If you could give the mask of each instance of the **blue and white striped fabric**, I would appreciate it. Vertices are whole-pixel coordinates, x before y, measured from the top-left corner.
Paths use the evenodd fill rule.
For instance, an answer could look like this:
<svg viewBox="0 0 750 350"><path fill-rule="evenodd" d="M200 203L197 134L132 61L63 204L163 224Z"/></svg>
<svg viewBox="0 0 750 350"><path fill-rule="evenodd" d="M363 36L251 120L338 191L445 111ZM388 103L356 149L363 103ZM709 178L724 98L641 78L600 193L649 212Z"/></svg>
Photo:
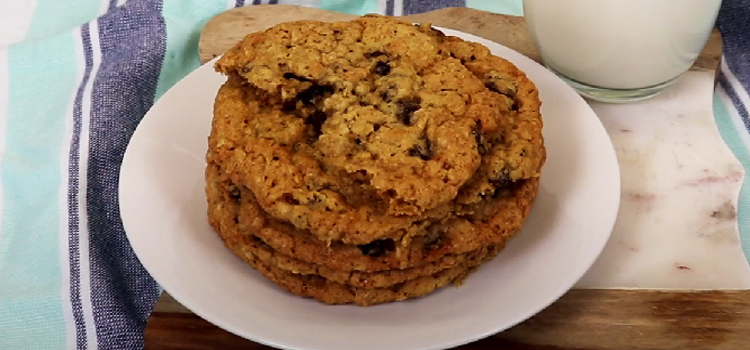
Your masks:
<svg viewBox="0 0 750 350"><path fill-rule="evenodd" d="M0 349L139 349L143 347L143 328L160 289L138 262L126 239L120 219L117 197L118 172L126 145L137 124L156 99L186 74L198 67L197 40L205 21L222 11L238 6L272 3L294 4L356 14L372 13L405 15L447 6L466 6L490 11L521 15L521 0L99 0L20 0L0 2ZM724 139L745 167L750 170L750 95L750 0L725 0L718 25L725 38L725 58L715 98L715 116ZM744 250L750 257L750 186L745 186L740 199L739 219Z"/></svg>
<svg viewBox="0 0 750 350"><path fill-rule="evenodd" d="M714 109L716 121L724 140L739 160L747 172L750 168L750 109L750 0L724 0L717 25L723 36L724 46L719 83L715 95ZM742 247L746 257L750 260L750 177L746 176L743 185L739 199L738 222Z"/></svg>

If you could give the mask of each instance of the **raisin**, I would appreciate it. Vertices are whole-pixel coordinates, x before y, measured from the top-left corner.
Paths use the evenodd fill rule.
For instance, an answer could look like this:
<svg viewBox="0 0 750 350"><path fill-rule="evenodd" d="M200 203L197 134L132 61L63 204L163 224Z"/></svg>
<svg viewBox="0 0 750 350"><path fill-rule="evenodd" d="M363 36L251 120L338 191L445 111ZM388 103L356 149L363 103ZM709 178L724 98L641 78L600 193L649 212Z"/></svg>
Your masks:
<svg viewBox="0 0 750 350"><path fill-rule="evenodd" d="M507 178L501 177L502 178L494 179L490 179L489 182L496 188L504 188L511 184L513 182Z"/></svg>
<svg viewBox="0 0 750 350"><path fill-rule="evenodd" d="M298 99L304 104L309 106L315 104L319 99L327 94L332 94L334 91L333 87L326 85L319 85L315 84L299 93L296 97Z"/></svg>
<svg viewBox="0 0 750 350"><path fill-rule="evenodd" d="M391 99L387 91L382 91L380 94L380 98L385 102L390 102L391 100Z"/></svg>
<svg viewBox="0 0 750 350"><path fill-rule="evenodd" d="M368 175L368 172L364 169L360 169L352 173L351 174L351 175L357 178L361 178L366 179Z"/></svg>
<svg viewBox="0 0 750 350"><path fill-rule="evenodd" d="M386 239L382 239L366 244L358 246L363 255L371 257L379 257L390 251L395 251L395 243L393 239L388 238Z"/></svg>
<svg viewBox="0 0 750 350"><path fill-rule="evenodd" d="M432 153L431 144L429 139L425 139L424 146L418 144L413 146L409 151L409 155L414 157L418 157L426 161L432 158Z"/></svg>
<svg viewBox="0 0 750 350"><path fill-rule="evenodd" d="M430 224L426 229L426 233L423 238L424 248L428 250L433 250L438 248L442 242L442 237L441 233L444 232L439 224Z"/></svg>
<svg viewBox="0 0 750 350"><path fill-rule="evenodd" d="M516 94L517 88L514 82L506 77L504 74L495 71L491 71L485 75L484 79L486 87L491 91L513 98Z"/></svg>
<svg viewBox="0 0 750 350"><path fill-rule="evenodd" d="M301 203L290 193L284 193L281 198L284 202L293 205L298 205Z"/></svg>
<svg viewBox="0 0 750 350"><path fill-rule="evenodd" d="M497 177L489 179L489 183L497 189L505 188L512 184L513 180L510 178L510 174L508 168L502 168Z"/></svg>
<svg viewBox="0 0 750 350"><path fill-rule="evenodd" d="M325 112L321 111L316 111L307 116L305 120L305 124L309 125L312 127L315 137L319 137L322 133L322 126L326 120L327 120L328 116Z"/></svg>
<svg viewBox="0 0 750 350"><path fill-rule="evenodd" d="M411 125L411 118L414 113L415 112L420 109L420 103L421 103L420 99L411 99L407 100L403 100L398 102L398 110L397 115L399 119L403 124L407 125Z"/></svg>
<svg viewBox="0 0 750 350"><path fill-rule="evenodd" d="M281 109L283 113L284 112L288 113L290 112L294 112L296 109L296 100L287 100L289 101L284 101L284 102Z"/></svg>
<svg viewBox="0 0 750 350"><path fill-rule="evenodd" d="M481 120L477 120L476 123L476 127L471 130L472 134L474 137L477 144L477 148L479 155L483 155L487 153L487 149L485 145L484 144L484 139L483 135L481 131Z"/></svg>
<svg viewBox="0 0 750 350"><path fill-rule="evenodd" d="M377 61L373 69L373 73L378 74L376 75L384 76L389 74L391 69L389 64L381 61Z"/></svg>
<svg viewBox="0 0 750 350"><path fill-rule="evenodd" d="M442 236L438 234L433 237L430 237L424 244L425 249L430 250L434 250L440 247L440 246L442 242Z"/></svg>

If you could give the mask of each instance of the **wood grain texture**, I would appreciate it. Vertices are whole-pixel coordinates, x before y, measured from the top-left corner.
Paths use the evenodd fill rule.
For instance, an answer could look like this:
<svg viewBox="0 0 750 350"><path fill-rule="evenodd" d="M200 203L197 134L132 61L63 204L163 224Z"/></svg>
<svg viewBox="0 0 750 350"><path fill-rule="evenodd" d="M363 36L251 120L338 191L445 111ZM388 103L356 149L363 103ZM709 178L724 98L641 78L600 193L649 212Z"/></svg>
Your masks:
<svg viewBox="0 0 750 350"><path fill-rule="evenodd" d="M695 292L628 290L572 290L545 310L523 323L502 333L459 348L469 350L490 349L603 350L630 349L634 350L711 349L747 349L750 345L750 291L711 291ZM271 349L230 334L189 313L166 312L157 309L148 322L146 330L146 349L162 350L173 349Z"/></svg>
<svg viewBox="0 0 750 350"><path fill-rule="evenodd" d="M343 21L350 20L357 16L317 9L284 5L257 5L253 6L238 8L223 12L209 20L201 33L199 44L199 54L202 64L225 52L247 34L265 29L279 23L297 20ZM407 20L417 23L429 22L437 26L454 29L479 36L501 44L540 62L540 57L527 31L523 17L503 15L467 8L445 8L424 13L401 17ZM703 51L691 69L716 71L721 58L722 42L719 32L715 30Z"/></svg>

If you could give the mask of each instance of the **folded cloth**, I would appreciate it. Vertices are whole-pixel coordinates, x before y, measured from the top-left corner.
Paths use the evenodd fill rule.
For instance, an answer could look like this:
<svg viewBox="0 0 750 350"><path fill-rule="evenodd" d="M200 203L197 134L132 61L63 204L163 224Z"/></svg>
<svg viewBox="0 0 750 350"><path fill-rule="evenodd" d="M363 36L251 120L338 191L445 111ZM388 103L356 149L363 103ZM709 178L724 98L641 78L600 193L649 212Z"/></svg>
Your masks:
<svg viewBox="0 0 750 350"><path fill-rule="evenodd" d="M72 2L39 0L0 2L0 102L0 317L0 349L141 349L145 322L161 290L139 263L127 241L119 215L117 190L120 165L129 138L150 106L178 80L199 66L196 43L201 29L209 18L231 7L265 3L297 4L356 14L373 13L404 15L449 6L467 6L498 12L521 14L521 0L486 1L480 0L243 0L84 0ZM750 0L725 0L718 24L726 43L721 79L716 94L716 118L724 139L746 168L750 167L749 105L750 75ZM739 218L745 252L750 252L749 192L746 185L740 200Z"/></svg>
<svg viewBox="0 0 750 350"><path fill-rule="evenodd" d="M744 167L747 174L750 165L750 116L750 0L724 0L719 15L717 26L723 37L723 53L719 83L715 95L714 112L719 131L727 144ZM742 248L746 258L750 261L750 179L746 175L739 198L737 217Z"/></svg>

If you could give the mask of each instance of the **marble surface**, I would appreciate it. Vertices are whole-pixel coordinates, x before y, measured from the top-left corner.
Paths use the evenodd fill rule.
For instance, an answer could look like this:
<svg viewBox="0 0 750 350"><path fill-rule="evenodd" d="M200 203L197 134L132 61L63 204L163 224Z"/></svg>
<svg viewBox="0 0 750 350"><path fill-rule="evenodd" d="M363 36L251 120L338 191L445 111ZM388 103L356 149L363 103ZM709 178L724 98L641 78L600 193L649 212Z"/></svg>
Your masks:
<svg viewBox="0 0 750 350"><path fill-rule="evenodd" d="M578 284L578 288L660 288L701 289L750 288L750 267L741 249L736 217L737 198L746 172L723 141L717 129L713 116L713 71L689 72L673 86L661 94L649 100L628 104L608 104L589 101L608 131L617 154L621 171L622 189L620 212L610 240L600 258Z"/></svg>

